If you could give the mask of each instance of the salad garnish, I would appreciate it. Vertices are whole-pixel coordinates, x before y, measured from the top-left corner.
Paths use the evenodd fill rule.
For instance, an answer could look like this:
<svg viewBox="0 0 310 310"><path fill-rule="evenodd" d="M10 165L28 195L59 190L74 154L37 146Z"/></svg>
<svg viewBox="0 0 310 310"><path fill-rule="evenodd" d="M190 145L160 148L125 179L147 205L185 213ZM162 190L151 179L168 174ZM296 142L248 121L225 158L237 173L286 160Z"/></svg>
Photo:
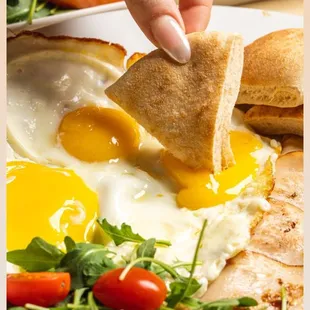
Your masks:
<svg viewBox="0 0 310 310"><path fill-rule="evenodd" d="M178 262L170 265L156 258L157 247L166 247L172 245L169 241L144 238L138 234L134 233L131 227L124 223L119 228L110 224L105 218L97 221L105 233L109 236L116 247L124 243L135 243L134 252L130 261L124 259L121 263L115 259L116 252L110 250L109 245L86 243L77 243L69 236L64 238L65 252L39 237L35 237L25 249L7 252L7 261L20 267L25 270L33 281L41 274L48 274L49 277L68 274L71 280L70 291L62 301L48 307L32 303L31 300L42 300L36 296L26 295L24 300L10 292L10 281L14 280L19 285L24 285L24 290L30 284L26 281L18 283L19 277L25 279L24 273L8 275L7 281L8 287L7 299L10 304L8 309L13 310L58 310L81 309L89 310L138 309L170 310L175 309L204 310L232 310L240 307L244 308L256 306L257 302L253 298L247 297L220 300L211 302L203 302L195 298L195 294L202 286L194 276L196 267L202 263L198 261L198 254L201 247L207 221L203 222L192 262ZM46 297L42 291L42 286L37 286L37 294L41 294ZM185 270L189 275L180 274L180 269ZM50 304L51 300L45 300L43 305ZM168 290L164 280L170 282ZM110 293L110 283L115 283ZM116 296L118 292L122 294L121 299ZM48 277L40 279L48 281ZM132 294L138 291L142 294ZM139 282L139 277L144 280ZM115 285L120 287L115 290ZM149 281L148 285L142 285ZM32 274L37 276L31 278Z"/></svg>

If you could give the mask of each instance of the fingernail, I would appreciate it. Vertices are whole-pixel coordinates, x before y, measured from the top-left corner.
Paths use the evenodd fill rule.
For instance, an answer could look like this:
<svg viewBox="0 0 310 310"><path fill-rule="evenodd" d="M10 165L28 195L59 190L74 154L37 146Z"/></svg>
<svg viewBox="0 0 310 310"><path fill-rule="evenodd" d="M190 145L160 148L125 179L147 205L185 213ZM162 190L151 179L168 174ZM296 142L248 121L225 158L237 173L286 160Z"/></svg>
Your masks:
<svg viewBox="0 0 310 310"><path fill-rule="evenodd" d="M184 63L188 62L191 56L191 52L190 45L184 32L178 23L171 16L167 15L163 15L155 19L151 22L151 30L153 35L155 39L159 45L169 56L175 60L180 63Z"/></svg>

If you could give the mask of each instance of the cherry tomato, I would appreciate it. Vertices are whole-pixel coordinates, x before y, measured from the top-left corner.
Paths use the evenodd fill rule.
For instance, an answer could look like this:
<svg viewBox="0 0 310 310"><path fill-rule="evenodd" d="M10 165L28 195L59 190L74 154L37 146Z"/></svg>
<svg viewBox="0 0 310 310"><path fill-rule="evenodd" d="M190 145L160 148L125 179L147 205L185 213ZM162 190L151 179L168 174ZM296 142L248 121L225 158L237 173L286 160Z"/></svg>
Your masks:
<svg viewBox="0 0 310 310"><path fill-rule="evenodd" d="M26 273L10 274L7 275L7 299L12 305L19 306L23 306L27 303L29 303L44 307L52 306L65 299L70 291L70 273L46 272L30 273L24 272Z"/></svg>
<svg viewBox="0 0 310 310"><path fill-rule="evenodd" d="M64 8L80 9L92 7L104 4L116 2L122 0L50 0L49 2L53 3L58 6Z"/></svg>
<svg viewBox="0 0 310 310"><path fill-rule="evenodd" d="M164 281L155 274L142 268L132 267L126 276L124 280L120 281L119 278L124 268L113 269L102 275L97 281L93 287L93 295L105 306L117 310L156 310L161 306L166 297L167 289Z"/></svg>

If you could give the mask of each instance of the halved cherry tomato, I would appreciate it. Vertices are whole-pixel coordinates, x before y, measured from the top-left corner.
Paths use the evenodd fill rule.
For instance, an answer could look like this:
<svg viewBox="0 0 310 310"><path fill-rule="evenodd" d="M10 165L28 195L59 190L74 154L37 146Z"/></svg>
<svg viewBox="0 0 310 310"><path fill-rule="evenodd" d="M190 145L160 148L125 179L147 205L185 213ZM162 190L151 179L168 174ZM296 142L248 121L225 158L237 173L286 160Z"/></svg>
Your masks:
<svg viewBox="0 0 310 310"><path fill-rule="evenodd" d="M65 299L70 291L70 284L71 282L69 273L47 272L29 273L10 274L7 275L7 299L12 305L19 306L23 306L27 303L29 303L44 307L52 306Z"/></svg>
<svg viewBox="0 0 310 310"><path fill-rule="evenodd" d="M119 278L124 269L122 268L114 269L102 275L97 281L93 287L93 295L105 306L117 310L156 310L161 306L166 297L167 289L164 281L155 274L142 268L133 267L126 276L124 280L120 281Z"/></svg>
<svg viewBox="0 0 310 310"><path fill-rule="evenodd" d="M67 8L80 9L92 7L104 4L106 4L120 1L122 0L49 0L49 2L53 3L58 6L63 8Z"/></svg>

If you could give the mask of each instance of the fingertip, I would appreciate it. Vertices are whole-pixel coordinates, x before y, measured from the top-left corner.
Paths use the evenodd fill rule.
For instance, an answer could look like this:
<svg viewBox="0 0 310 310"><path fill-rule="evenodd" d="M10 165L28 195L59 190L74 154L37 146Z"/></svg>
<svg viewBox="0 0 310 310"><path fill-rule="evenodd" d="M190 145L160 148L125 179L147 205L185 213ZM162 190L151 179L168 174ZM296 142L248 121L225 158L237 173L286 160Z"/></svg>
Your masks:
<svg viewBox="0 0 310 310"><path fill-rule="evenodd" d="M172 58L178 62L183 64L189 62L191 55L191 51L189 42L186 36L184 31L179 24L175 19L168 15L163 15L158 17L151 22L151 31L155 39L160 47Z"/></svg>
<svg viewBox="0 0 310 310"><path fill-rule="evenodd" d="M203 4L204 5L199 5L180 7L181 14L185 25L186 33L198 32L199 31L204 31L207 27L209 23L211 12L211 5L207 5Z"/></svg>

